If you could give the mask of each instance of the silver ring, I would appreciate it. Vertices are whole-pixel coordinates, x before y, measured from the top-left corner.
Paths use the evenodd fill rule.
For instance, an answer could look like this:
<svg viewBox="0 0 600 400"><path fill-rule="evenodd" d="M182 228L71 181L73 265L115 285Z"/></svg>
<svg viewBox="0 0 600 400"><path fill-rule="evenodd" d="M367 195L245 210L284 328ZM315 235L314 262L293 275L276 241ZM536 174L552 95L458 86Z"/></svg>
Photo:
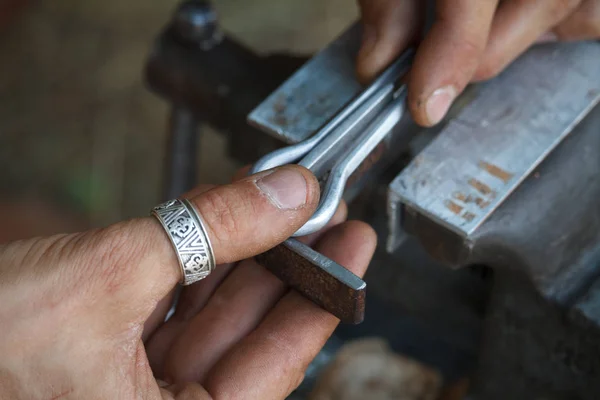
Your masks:
<svg viewBox="0 0 600 400"><path fill-rule="evenodd" d="M210 274L216 265L213 250L200 215L186 199L176 199L168 201L153 208L151 214L157 218L165 230L176 252L182 272L181 285L189 285L203 279Z"/></svg>

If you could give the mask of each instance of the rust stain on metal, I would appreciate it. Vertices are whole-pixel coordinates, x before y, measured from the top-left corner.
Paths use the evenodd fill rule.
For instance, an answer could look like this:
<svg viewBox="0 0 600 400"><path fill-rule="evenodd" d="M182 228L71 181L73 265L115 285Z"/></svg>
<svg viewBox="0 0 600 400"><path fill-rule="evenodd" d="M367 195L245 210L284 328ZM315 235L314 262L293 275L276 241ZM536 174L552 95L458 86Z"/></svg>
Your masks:
<svg viewBox="0 0 600 400"><path fill-rule="evenodd" d="M479 167L485 170L490 174L495 177L501 180L506 184L514 175L493 164L488 163L484 161L480 161Z"/></svg>
<svg viewBox="0 0 600 400"><path fill-rule="evenodd" d="M271 119L273 123L280 126L284 126L288 124L288 119L285 114L287 107L287 102L286 97L282 94L276 100L272 107L274 113Z"/></svg>
<svg viewBox="0 0 600 400"><path fill-rule="evenodd" d="M463 208L463 207L457 204L450 200L449 200L445 202L446 209L447 208L452 212L457 215L458 215L462 212Z"/></svg>
<svg viewBox="0 0 600 400"><path fill-rule="evenodd" d="M317 261L303 256L293 251L283 243L255 258L257 262L266 268L281 280L313 302L340 319L343 323L357 324L363 321L365 309L365 287L358 288L344 279L336 276L330 272L334 270L344 270L350 274L345 268L335 263L329 264L327 269L323 268ZM345 275L338 273L339 277Z"/></svg>
<svg viewBox="0 0 600 400"><path fill-rule="evenodd" d="M467 211L462 216L466 221L470 222L475 219L476 215L474 213Z"/></svg>
<svg viewBox="0 0 600 400"><path fill-rule="evenodd" d="M487 185L480 181L474 178L470 178L472 179L469 179L468 184L484 195L490 195L495 196L495 192Z"/></svg>
<svg viewBox="0 0 600 400"><path fill-rule="evenodd" d="M480 197L475 197L471 195L464 195L466 194L459 192L457 192L453 194L454 198L459 201L466 204L474 203L475 204L482 209L486 207L490 204L490 201L484 199Z"/></svg>
<svg viewBox="0 0 600 400"><path fill-rule="evenodd" d="M287 102L285 96L282 95L278 97L276 101L273 105L273 110L276 114L280 114L285 112L287 106Z"/></svg>
<svg viewBox="0 0 600 400"><path fill-rule="evenodd" d="M453 196L454 198L462 202L468 203L470 201L471 197L470 195L468 196L460 192L457 192L453 194Z"/></svg>
<svg viewBox="0 0 600 400"><path fill-rule="evenodd" d="M482 209L486 208L490 203L490 201L488 201L478 197L479 198L475 198L474 203Z"/></svg>

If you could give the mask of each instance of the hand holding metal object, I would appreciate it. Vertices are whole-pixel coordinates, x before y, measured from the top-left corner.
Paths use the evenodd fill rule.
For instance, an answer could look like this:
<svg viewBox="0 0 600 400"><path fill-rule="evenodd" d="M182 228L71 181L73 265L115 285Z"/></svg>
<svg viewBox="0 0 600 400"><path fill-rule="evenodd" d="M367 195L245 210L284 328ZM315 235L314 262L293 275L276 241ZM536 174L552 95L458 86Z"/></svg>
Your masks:
<svg viewBox="0 0 600 400"><path fill-rule="evenodd" d="M373 122L344 153L331 170L328 175L321 197L320 203L316 211L307 223L306 223L292 236L296 237L303 236L316 232L324 227L333 216L342 198L348 179L351 175L401 119L405 111L406 93L405 86L394 93L394 99ZM299 165L307 166L303 160Z"/></svg>
<svg viewBox="0 0 600 400"><path fill-rule="evenodd" d="M311 60L251 113L248 119L251 124L294 143L265 156L255 163L250 173L255 173L289 163L297 163L312 171L324 184L319 206L313 217L293 236L302 236L322 229L334 214L341 200L349 178L388 135L404 115L406 94L405 86L397 83L410 68L413 52L409 51L393 63L367 87L362 89L349 73L331 69L336 67L336 62L345 57L354 58L351 49L358 42L357 27L354 26L329 47ZM364 317L366 283L343 267L294 239L288 239L285 243L257 257L257 261L293 288L346 323L361 323ZM334 97L326 112L309 113L307 103L318 97L327 97L328 93ZM301 91L304 85L310 85L310 94L315 89L325 96L314 96ZM284 124L287 118L275 115L278 111L286 113L288 118L298 124ZM300 107L283 110L281 104L288 102ZM330 83L323 85L313 83L315 79L322 79ZM327 76L335 72L334 82ZM314 126L321 117L321 127Z"/></svg>
<svg viewBox="0 0 600 400"><path fill-rule="evenodd" d="M413 51L409 50L389 67L369 86L344 108L313 136L306 140L270 153L259 160L251 169L251 173L255 173L286 164L296 162L310 170L320 179L326 176L319 206L315 213L307 223L295 233L294 237L304 236L315 232L323 228L334 214L341 200L348 178L401 119L405 109L406 90L404 85L397 89L396 83L407 71L412 60Z"/></svg>
<svg viewBox="0 0 600 400"><path fill-rule="evenodd" d="M253 174L279 166L296 162L311 151L320 142L331 133L338 128L341 123L355 112L365 103L371 100L373 96L386 86L395 81L400 76L406 72L409 62L408 58L412 59L413 51L408 51L393 63L379 76L355 99L336 115L316 133L308 139L299 143L277 150L259 159L253 166L250 173Z"/></svg>

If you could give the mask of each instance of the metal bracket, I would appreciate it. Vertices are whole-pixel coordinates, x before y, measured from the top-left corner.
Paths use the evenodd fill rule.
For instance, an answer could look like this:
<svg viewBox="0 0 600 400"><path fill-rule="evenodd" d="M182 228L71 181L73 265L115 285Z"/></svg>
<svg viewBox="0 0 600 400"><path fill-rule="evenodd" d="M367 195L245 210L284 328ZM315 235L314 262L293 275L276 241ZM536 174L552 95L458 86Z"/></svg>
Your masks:
<svg viewBox="0 0 600 400"><path fill-rule="evenodd" d="M477 97L453 120L438 135L390 185L388 203L390 230L388 250L393 252L403 227L418 235L420 226L438 227L453 237L438 241L437 248L433 253L450 264L459 265L462 258L459 253L468 251L470 239L474 233L530 174L563 140L600 100L600 45L592 42L573 44L557 44L534 47L516 61L499 77L482 86ZM423 241L432 242L430 236Z"/></svg>
<svg viewBox="0 0 600 400"><path fill-rule="evenodd" d="M395 62L364 90L354 77L354 62L358 48L360 27L356 24L294 74L251 113L248 118L250 124L293 145L268 154L253 165L251 174L284 164L296 162L312 170L323 183L321 201L315 215L293 236L302 236L313 233L323 228L333 215L354 172L364 173L364 166L373 161L369 158L392 133L405 113L405 87L396 83L408 70L413 54L409 52ZM345 322L357 323L362 321L364 314L364 293L366 284L343 267L294 240L290 240L258 258L259 262L300 292ZM313 84L314 80L324 84Z"/></svg>

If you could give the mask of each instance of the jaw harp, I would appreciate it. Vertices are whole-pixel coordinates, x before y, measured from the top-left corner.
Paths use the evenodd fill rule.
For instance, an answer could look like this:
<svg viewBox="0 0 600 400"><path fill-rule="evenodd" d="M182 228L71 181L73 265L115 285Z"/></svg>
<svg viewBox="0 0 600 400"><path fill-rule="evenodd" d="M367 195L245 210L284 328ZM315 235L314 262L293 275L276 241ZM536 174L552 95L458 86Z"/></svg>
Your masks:
<svg viewBox="0 0 600 400"><path fill-rule="evenodd" d="M350 29L314 57L249 114L248 120L250 124L290 144L263 157L253 165L252 174L286 164L297 163L312 171L322 184L321 200L315 213L293 236L303 236L319 231L329 222L357 174L363 174L369 157L404 117L406 108L406 88L401 80L412 64L413 50L407 51L366 87L362 87L355 78L354 68L360 35L360 25L353 25ZM288 239L285 243L257 257L259 263L311 300L347 323L361 323L364 317L365 282L343 267L294 239Z"/></svg>

